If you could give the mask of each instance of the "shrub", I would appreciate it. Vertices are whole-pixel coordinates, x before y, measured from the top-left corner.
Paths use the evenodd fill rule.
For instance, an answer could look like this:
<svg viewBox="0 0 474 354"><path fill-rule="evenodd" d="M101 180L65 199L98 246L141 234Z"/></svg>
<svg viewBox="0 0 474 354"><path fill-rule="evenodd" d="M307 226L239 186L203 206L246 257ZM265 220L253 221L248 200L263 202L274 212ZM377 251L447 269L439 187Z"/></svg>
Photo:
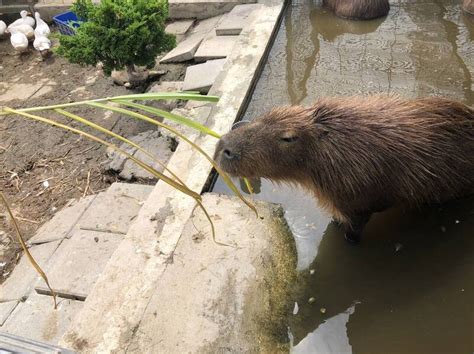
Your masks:
<svg viewBox="0 0 474 354"><path fill-rule="evenodd" d="M165 24L168 14L168 4L166 0L102 0L100 4L94 6L90 0L77 0L73 6L73 11L80 17L86 20L76 31L74 36L60 35L60 45L56 53L67 58L70 62L85 65L95 65L101 61L103 65L104 74L110 75L112 70L121 70L125 68L131 73L136 65L151 68L155 63L155 59L158 54L171 49L176 45L175 36L165 33Z"/></svg>

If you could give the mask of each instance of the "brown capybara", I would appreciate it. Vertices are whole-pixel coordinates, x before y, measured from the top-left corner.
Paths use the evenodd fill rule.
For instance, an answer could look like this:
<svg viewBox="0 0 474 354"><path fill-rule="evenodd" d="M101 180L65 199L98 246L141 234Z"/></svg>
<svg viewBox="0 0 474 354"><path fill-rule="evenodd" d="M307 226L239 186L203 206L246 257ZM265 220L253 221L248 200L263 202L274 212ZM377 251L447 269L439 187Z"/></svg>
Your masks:
<svg viewBox="0 0 474 354"><path fill-rule="evenodd" d="M394 97L373 96L373 97L326 98L318 101L310 107L292 106L277 108L250 123L242 125L222 137L217 146L214 157L223 170L233 176L255 178L259 177L302 185L314 194L322 206L328 211L344 226L347 240L356 242L371 214L393 206L413 207L450 200L474 192L474 109L455 101L438 98L426 98L411 100Z"/></svg>
<svg viewBox="0 0 474 354"><path fill-rule="evenodd" d="M323 0L323 4L336 14L336 16L356 20L368 20L385 16L388 14L390 7L388 0Z"/></svg>

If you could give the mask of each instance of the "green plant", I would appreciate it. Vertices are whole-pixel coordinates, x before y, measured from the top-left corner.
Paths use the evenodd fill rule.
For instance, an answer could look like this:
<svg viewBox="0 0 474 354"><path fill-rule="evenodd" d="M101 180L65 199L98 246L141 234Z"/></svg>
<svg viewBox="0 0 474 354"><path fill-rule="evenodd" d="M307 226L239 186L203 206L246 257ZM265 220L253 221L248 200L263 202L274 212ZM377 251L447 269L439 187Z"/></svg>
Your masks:
<svg viewBox="0 0 474 354"><path fill-rule="evenodd" d="M66 57L70 62L85 65L95 65L100 62L103 64L103 71L110 76L112 70L121 70L126 68L130 75L135 71L135 65L151 67L155 64L155 59L158 54L171 49L176 45L175 36L165 33L165 24L168 14L168 5L166 0L102 0L98 5L93 5L91 0L77 0L73 6L73 10L81 18L87 20L76 31L74 36L60 35L60 45L56 51L60 55Z"/></svg>

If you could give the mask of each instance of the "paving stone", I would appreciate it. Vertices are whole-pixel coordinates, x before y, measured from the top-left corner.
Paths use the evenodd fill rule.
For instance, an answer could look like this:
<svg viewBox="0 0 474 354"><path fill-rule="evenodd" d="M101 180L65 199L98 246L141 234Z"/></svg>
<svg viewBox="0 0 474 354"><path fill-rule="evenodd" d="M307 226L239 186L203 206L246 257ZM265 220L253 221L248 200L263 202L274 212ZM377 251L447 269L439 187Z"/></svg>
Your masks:
<svg viewBox="0 0 474 354"><path fill-rule="evenodd" d="M27 242L30 244L39 244L56 240L60 240L70 236L70 234L79 219L85 211L95 199L96 195L92 195L78 200L72 200L68 205L58 212L56 214L53 219L41 226L37 233Z"/></svg>
<svg viewBox="0 0 474 354"><path fill-rule="evenodd" d="M58 248L50 260L46 271L50 283L54 290L61 294L64 297L70 297L76 299L85 300L112 254L122 240L123 235L119 234L80 230L76 230L70 239L65 240ZM44 281L40 279L35 289L41 291L41 293L50 293Z"/></svg>
<svg viewBox="0 0 474 354"><path fill-rule="evenodd" d="M177 146L177 143L175 139L169 135L158 131L148 131L130 139L142 147L146 151L165 165L166 165ZM153 180L157 180L157 177L146 171L131 160L127 159L121 172L120 173L120 177L126 180L131 180L139 178ZM159 172L163 172L163 166L152 159L141 151L137 150L134 154L134 156L152 167Z"/></svg>
<svg viewBox="0 0 474 354"><path fill-rule="evenodd" d="M153 188L153 186L134 184L118 183L114 183L107 192L100 193L78 222L78 228L86 230L126 234L131 223L138 213L144 201Z"/></svg>
<svg viewBox="0 0 474 354"><path fill-rule="evenodd" d="M249 21L250 15L252 11L262 6L261 4L245 4L235 6L228 14L224 15L223 19L219 24L216 29L216 33L218 36L229 35L239 35L243 28L247 25Z"/></svg>
<svg viewBox="0 0 474 354"><path fill-rule="evenodd" d="M200 44L204 38L205 34L199 33L191 35L178 44L176 47L163 57L160 61L160 63L171 63L188 61L192 59Z"/></svg>
<svg viewBox="0 0 474 354"><path fill-rule="evenodd" d="M0 287L0 302L3 302L11 300L19 300L27 296L33 287L36 280L39 276L25 255L23 255L9 277ZM43 269L59 245L61 241L55 241L30 247L29 250L36 261Z"/></svg>
<svg viewBox="0 0 474 354"><path fill-rule="evenodd" d="M75 316L83 306L83 302L66 299L58 298L58 308L54 310L53 298L50 296L33 293L25 302L19 303L13 312L1 328L5 332L52 344L56 344L63 334L67 329Z"/></svg>
<svg viewBox="0 0 474 354"><path fill-rule="evenodd" d="M183 81L163 81L152 85L148 92L177 92L182 91L183 85ZM161 109L168 111L170 111L176 108L178 100L151 100L145 102L145 104ZM161 118L160 121L164 121Z"/></svg>
<svg viewBox="0 0 474 354"><path fill-rule="evenodd" d="M242 3L255 3L257 0L169 0L169 14L170 18L176 19L191 18L204 19L229 12L235 6Z"/></svg>
<svg viewBox="0 0 474 354"><path fill-rule="evenodd" d="M5 102L17 99L18 100L25 100L29 98L33 95L39 90L40 90L43 85L42 83L36 84L16 83L12 84L6 83L2 83L0 88L5 88L6 92L0 95L0 102Z"/></svg>
<svg viewBox="0 0 474 354"><path fill-rule="evenodd" d="M213 59L219 59L226 58L231 52L237 40L238 36L216 36L214 32L212 35L205 38L199 47L194 56L194 60L197 62L202 62Z"/></svg>
<svg viewBox="0 0 474 354"><path fill-rule="evenodd" d="M203 33L207 34L214 30L219 24L222 20L223 16L222 15L218 15L213 17L202 20L199 21L190 31L191 34L199 33Z"/></svg>
<svg viewBox="0 0 474 354"><path fill-rule="evenodd" d="M12 301L2 302L0 304L0 326L2 326L8 318L19 302L18 300L14 300L16 301Z"/></svg>
<svg viewBox="0 0 474 354"><path fill-rule="evenodd" d="M204 94L205 94L209 91L218 75L221 71L225 63L226 59L218 59L216 60L211 60L201 64L190 66L186 69L186 74L183 86L183 90L188 91L199 91Z"/></svg>
<svg viewBox="0 0 474 354"><path fill-rule="evenodd" d="M192 20L187 20L177 21L173 22L166 26L165 31L166 32L175 35L178 42L181 42L184 37L184 36L192 26L194 23L194 19L190 19Z"/></svg>

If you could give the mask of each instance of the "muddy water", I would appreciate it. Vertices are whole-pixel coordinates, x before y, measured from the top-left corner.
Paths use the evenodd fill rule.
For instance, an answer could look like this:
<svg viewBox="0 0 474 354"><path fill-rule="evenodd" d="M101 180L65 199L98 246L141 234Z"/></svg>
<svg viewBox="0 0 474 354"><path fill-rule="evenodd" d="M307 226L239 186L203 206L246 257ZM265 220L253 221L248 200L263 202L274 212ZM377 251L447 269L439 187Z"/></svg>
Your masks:
<svg viewBox="0 0 474 354"><path fill-rule="evenodd" d="M353 246L346 243L340 230L315 205L306 192L284 186L277 186L261 180L256 198L280 203L284 206L289 223L295 235L299 256L298 265L301 275L294 301L298 304L296 314L291 316L289 327L292 340L292 353L469 353L474 352L474 198L411 213L392 210L374 215L367 227L361 245ZM245 116L250 120L275 106L286 104L310 104L316 97L376 93L396 93L408 97L439 95L450 97L474 105L472 77L474 73L474 24L461 14L459 1L411 1L393 2L388 18L365 22L354 22L338 19L312 1L295 1L289 8ZM229 193L219 180L213 191ZM307 303L312 296L315 302Z"/></svg>

